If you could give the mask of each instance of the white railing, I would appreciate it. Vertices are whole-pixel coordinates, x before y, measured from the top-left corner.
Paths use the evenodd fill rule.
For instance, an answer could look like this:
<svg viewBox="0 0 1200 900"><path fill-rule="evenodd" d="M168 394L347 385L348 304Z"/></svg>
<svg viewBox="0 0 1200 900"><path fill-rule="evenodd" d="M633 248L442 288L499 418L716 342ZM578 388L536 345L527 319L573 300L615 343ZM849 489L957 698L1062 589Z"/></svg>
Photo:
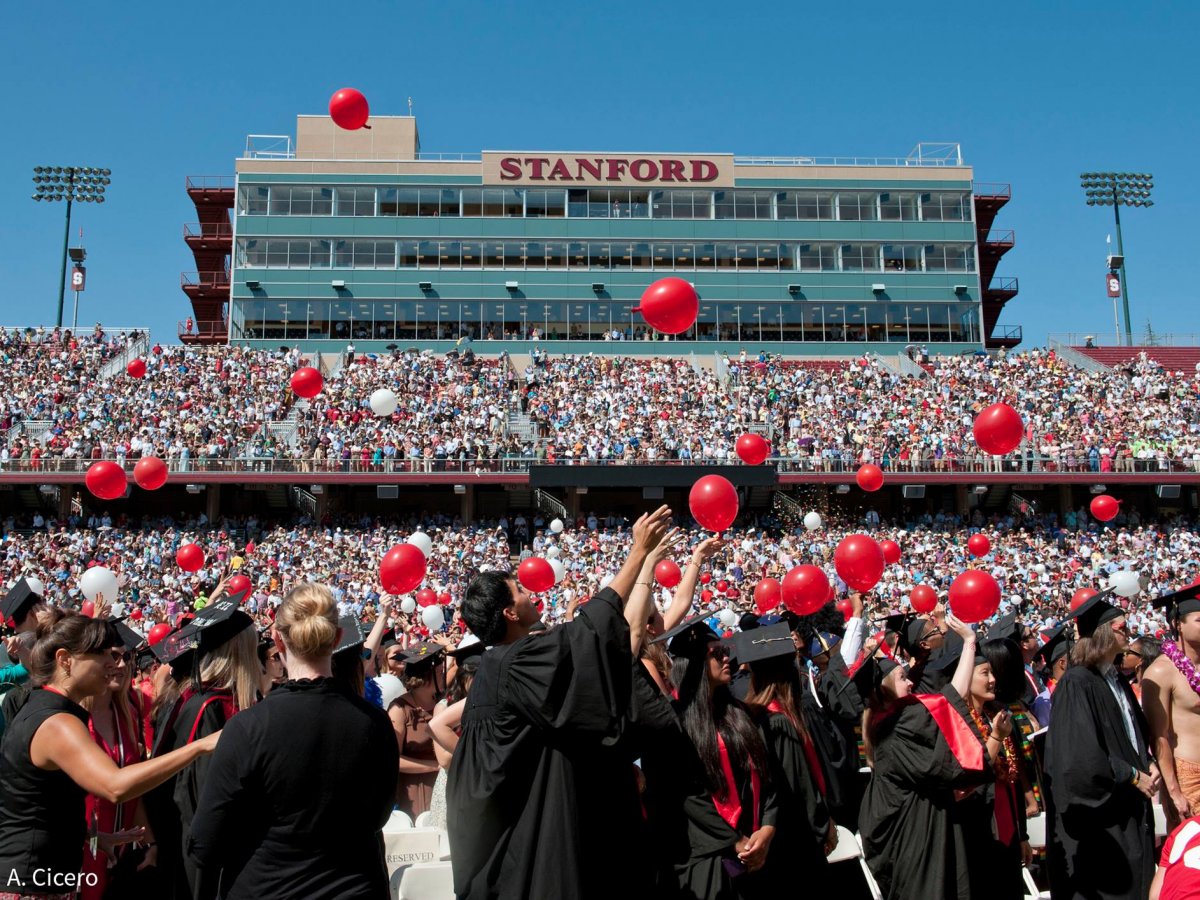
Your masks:
<svg viewBox="0 0 1200 900"><path fill-rule="evenodd" d="M122 373L132 360L146 354L149 348L149 338L148 331L144 329L139 329L139 336L137 340L128 342L125 348L119 353L104 363L100 369L99 376L101 380L107 380Z"/></svg>
<svg viewBox="0 0 1200 900"><path fill-rule="evenodd" d="M1067 345L1051 338L1048 342L1049 349L1053 350L1060 359L1082 370L1093 373L1105 373L1110 372L1110 368L1106 365Z"/></svg>

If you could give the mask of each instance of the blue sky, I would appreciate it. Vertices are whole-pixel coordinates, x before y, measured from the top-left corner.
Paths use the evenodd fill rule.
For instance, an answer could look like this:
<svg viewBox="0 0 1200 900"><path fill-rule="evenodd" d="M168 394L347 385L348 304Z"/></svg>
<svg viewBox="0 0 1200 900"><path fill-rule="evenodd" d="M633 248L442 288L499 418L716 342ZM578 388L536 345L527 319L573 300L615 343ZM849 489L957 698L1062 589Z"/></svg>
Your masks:
<svg viewBox="0 0 1200 900"><path fill-rule="evenodd" d="M0 37L8 123L0 149L0 264L6 290L0 325L54 322L64 209L31 201L33 165L95 165L114 170L107 204L79 209L90 259L80 322L148 326L165 341L190 310L178 274L195 266L180 234L195 215L183 187L186 175L230 174L248 133L293 133L296 113L320 113L337 87L358 86L378 114L404 114L412 96L425 151L527 149L725 151L741 154L903 156L919 141L959 141L978 181L1011 182L1014 196L996 226L1016 229L1018 243L997 274L1019 276L1022 290L1000 322L1024 325L1027 346L1044 344L1047 332L1113 330L1112 306L1103 293L1105 238L1112 230L1111 210L1086 207L1077 175L1091 169L1155 173L1155 207L1129 210L1123 220L1135 335L1151 320L1156 332L1200 332L1192 283L1198 217L1186 213L1188 160L1200 134L1194 65L1200 6L1192 3L814 4L645 3L610 0L602 4L463 2L348 2L80 3L66 0L50 15L35 3L8 7Z"/></svg>

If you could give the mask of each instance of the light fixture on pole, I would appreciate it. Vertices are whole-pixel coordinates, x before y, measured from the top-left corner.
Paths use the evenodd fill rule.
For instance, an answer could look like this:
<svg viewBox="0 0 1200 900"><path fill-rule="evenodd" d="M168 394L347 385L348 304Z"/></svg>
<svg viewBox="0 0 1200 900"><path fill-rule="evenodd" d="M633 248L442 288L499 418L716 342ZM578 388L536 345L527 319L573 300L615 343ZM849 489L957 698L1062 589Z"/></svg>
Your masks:
<svg viewBox="0 0 1200 900"><path fill-rule="evenodd" d="M56 325L62 327L63 317L70 230L71 207L73 202L104 203L106 187L110 184L111 171L106 168L46 166L36 166L34 172L35 192L32 196L35 201L66 201L66 216Z"/></svg>
<svg viewBox="0 0 1200 900"><path fill-rule="evenodd" d="M1126 345L1132 345L1132 337L1125 262L1119 210L1120 206L1150 207L1154 204L1150 198L1153 185L1153 177L1151 173L1103 172L1086 172L1081 174L1081 187L1085 190L1086 201L1089 206L1113 206L1117 239L1117 256L1120 260L1120 286L1122 301Z"/></svg>

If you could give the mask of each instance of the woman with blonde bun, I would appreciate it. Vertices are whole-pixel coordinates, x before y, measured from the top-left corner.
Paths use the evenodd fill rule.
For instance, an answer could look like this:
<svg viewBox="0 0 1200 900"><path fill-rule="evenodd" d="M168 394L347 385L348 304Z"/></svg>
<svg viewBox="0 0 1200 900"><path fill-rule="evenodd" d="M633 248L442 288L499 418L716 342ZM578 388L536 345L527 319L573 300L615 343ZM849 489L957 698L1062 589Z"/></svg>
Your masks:
<svg viewBox="0 0 1200 900"><path fill-rule="evenodd" d="M223 733L220 751L214 755L191 831L189 852L205 883L220 886L212 895L227 899L257 898L375 898L387 895L389 889L380 831L391 813L400 759L388 716L332 676L332 654L340 639L336 602L328 587L305 582L292 589L279 607L271 635L285 662L289 679L256 705L230 720Z"/></svg>

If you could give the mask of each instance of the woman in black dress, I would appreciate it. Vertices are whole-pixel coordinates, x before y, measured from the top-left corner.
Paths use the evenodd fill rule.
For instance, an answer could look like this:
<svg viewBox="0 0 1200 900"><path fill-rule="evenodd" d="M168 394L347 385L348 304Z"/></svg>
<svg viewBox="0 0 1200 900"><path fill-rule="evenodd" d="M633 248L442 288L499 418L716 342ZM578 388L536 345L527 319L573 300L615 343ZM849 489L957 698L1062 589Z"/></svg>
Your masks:
<svg viewBox="0 0 1200 900"><path fill-rule="evenodd" d="M6 731L0 750L0 869L6 878L0 887L19 895L70 896L78 887L87 836L85 821L85 796L90 793L116 804L143 795L215 748L219 735L213 734L176 751L148 761L119 768L91 737L82 701L102 695L120 668L120 638L111 622L54 611L43 614L31 662L34 690Z"/></svg>
<svg viewBox="0 0 1200 900"><path fill-rule="evenodd" d="M326 587L305 582L291 591L278 610L273 629L274 644L284 653L289 679L258 704L233 718L225 728L222 752L213 756L190 833L189 852L208 898L340 900L387 897L388 883L380 831L390 815L398 768L398 750L387 715L332 676L331 657L340 635L335 599Z"/></svg>

